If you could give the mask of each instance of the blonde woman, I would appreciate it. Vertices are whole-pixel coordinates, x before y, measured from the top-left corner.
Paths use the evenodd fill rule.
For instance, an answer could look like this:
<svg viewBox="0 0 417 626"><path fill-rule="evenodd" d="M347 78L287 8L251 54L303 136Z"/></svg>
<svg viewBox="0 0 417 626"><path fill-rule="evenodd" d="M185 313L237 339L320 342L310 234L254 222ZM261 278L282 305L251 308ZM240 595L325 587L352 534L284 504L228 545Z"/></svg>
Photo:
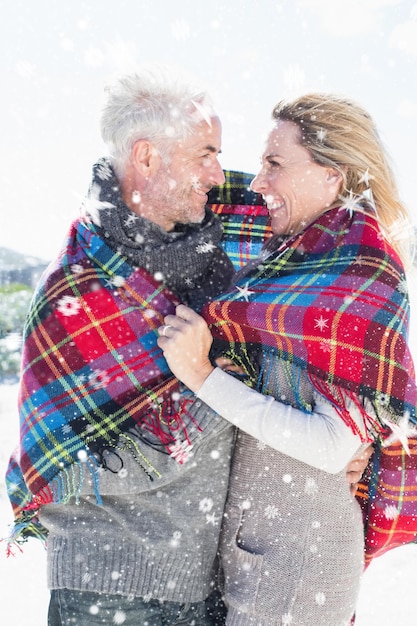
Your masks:
<svg viewBox="0 0 417 626"><path fill-rule="evenodd" d="M174 315L167 316L158 341L173 372L204 402L239 428L233 460L221 542L228 626L340 626L349 624L354 612L364 561L364 526L360 507L344 480L345 467L356 450L372 441L378 449L397 440L396 453L404 460L417 418L417 392L412 361L407 343L408 301L404 265L407 261L407 212L400 200L387 156L370 115L354 102L331 95L311 94L289 102L281 102L273 109L273 125L266 143L261 169L251 185L254 191L261 193L268 207L273 233L258 261L240 272L232 289L203 309L203 318L181 304ZM408 540L416 536L417 503L414 495L401 510L398 498L389 510L399 530L404 519L409 529ZM393 486L415 480L417 473L412 466L408 473L391 471ZM334 409L337 419L330 419L329 405ZM367 533L371 526L365 515Z"/></svg>

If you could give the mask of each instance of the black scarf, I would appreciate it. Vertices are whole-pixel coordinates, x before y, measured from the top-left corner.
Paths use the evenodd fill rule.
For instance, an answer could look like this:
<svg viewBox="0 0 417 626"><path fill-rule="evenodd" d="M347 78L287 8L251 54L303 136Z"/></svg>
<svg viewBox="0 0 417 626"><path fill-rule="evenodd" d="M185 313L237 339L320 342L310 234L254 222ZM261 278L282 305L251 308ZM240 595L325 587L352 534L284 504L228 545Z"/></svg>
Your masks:
<svg viewBox="0 0 417 626"><path fill-rule="evenodd" d="M218 246L222 235L222 225L207 206L204 221L198 224L178 224L173 231L167 232L156 224L135 214L123 201L118 181L108 158L101 158L93 167L93 176L86 203L86 210L100 229L108 245L124 256L135 266L144 268L153 275L162 274L164 284L178 295L181 300L196 310L200 310L203 304L229 287L234 273L233 265L223 250Z"/></svg>

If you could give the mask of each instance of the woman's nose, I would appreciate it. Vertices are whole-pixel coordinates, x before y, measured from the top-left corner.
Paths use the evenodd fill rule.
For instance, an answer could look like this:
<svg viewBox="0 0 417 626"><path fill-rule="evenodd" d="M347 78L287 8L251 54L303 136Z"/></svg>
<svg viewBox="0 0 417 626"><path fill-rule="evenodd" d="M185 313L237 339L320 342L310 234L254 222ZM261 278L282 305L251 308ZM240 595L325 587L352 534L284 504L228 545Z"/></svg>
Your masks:
<svg viewBox="0 0 417 626"><path fill-rule="evenodd" d="M251 190L257 193L262 193L265 188L265 178L262 173L262 169L255 177L252 181L250 185Z"/></svg>

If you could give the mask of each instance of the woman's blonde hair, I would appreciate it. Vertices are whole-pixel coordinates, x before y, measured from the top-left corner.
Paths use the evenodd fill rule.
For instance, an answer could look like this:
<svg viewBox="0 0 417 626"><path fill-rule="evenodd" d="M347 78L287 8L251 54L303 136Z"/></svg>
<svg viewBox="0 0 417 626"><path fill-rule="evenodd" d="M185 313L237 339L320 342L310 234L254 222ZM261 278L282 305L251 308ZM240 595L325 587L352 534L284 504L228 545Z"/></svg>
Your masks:
<svg viewBox="0 0 417 626"><path fill-rule="evenodd" d="M413 239L410 234L413 230L409 213L406 207L400 199L397 185L388 154L380 138L372 117L358 104L342 97L326 94L308 94L290 101L281 101L274 107L272 116L274 120L290 121L298 125L300 131L299 138L300 144L307 149L317 163L335 168L340 172L343 178L342 195L350 205L362 203L367 200L375 206L377 216L385 234L405 264L410 263Z"/></svg>

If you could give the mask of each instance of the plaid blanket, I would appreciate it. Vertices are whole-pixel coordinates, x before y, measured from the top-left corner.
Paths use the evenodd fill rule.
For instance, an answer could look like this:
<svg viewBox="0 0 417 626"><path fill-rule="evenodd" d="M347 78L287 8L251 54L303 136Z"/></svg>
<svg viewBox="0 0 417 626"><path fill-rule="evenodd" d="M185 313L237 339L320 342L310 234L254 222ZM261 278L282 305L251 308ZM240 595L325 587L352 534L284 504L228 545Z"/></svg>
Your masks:
<svg viewBox="0 0 417 626"><path fill-rule="evenodd" d="M269 215L261 195L250 190L250 182L254 177L250 174L234 171L225 171L226 182L223 186L214 188L209 194L208 200L210 209L219 217L223 225L223 234L221 245L228 255L237 271L241 268L258 257L266 240L270 237L272 233L269 222Z"/></svg>
<svg viewBox="0 0 417 626"><path fill-rule="evenodd" d="M328 211L300 234L283 244L237 281L234 290L219 297L204 308L204 315L211 327L217 349L227 354L245 368L251 385L264 392L268 389L268 372L262 363L270 363L271 355L279 358L292 368L306 370L314 385L337 406L342 419L365 441L376 440L378 444L373 467L360 493L367 530L367 557L417 538L417 477L415 427L417 420L417 392L413 363L407 344L409 306L405 276L399 258L382 234L377 221L372 215L340 208ZM346 398L355 399L365 419L366 432L360 432L344 403ZM365 412L359 397L367 399L374 411ZM401 441L390 446L393 439ZM300 398L299 408L305 409Z"/></svg>
<svg viewBox="0 0 417 626"><path fill-rule="evenodd" d="M51 372L38 383L23 384L20 398L22 447L11 459L7 475L8 490L16 518L13 539L23 540L31 535L44 537L44 530L37 522L37 510L44 502L65 501L72 495L77 496L79 488L71 471L74 465L96 477L97 456L88 452L114 445L118 438L128 448L151 479L158 472L148 464L128 431L140 422L159 436L162 447L169 453L176 431L184 427L176 411L170 409L170 400L177 387L156 344L156 328L162 323L164 315L174 310L178 300L149 274L133 268L93 234L80 226L79 238L80 250L67 249L71 263L58 280L45 285L43 298L33 312L27 328L38 326L42 329L41 316L53 314L48 295L56 294L56 319L47 332L42 331L32 344L37 356L32 363L37 368L41 359L46 358ZM385 448L379 446L357 495L363 506L367 535L366 543L368 559L393 547L416 540L417 478L417 440L406 437L410 454L398 442ZM264 243L271 236L267 211L260 196L248 189L252 175L227 170L225 185L209 192L209 205L223 222L224 230L222 245L238 269L257 258ZM401 337L400 342L392 347L392 353L399 362L402 357L410 377L408 404L415 408L412 366L405 344L408 310L405 282L396 257L388 247L384 273L391 276L386 288L397 295L390 312L394 323L390 331ZM94 309L100 289L114 287L106 311ZM386 368L391 373L385 381L390 389L404 378L402 371L393 367L389 357ZM63 364L73 351L77 356L73 367L80 367L78 373L62 371ZM74 332L75 318L82 312L83 332ZM253 297L244 280L241 301ZM379 248L383 241L375 224L371 221ZM351 249L350 261L358 252L359 239ZM162 411L171 416L167 421L160 421ZM86 295L83 307L78 307L79 297ZM27 356L23 365L24 374L31 358ZM100 348L96 354L91 341L97 342ZM52 435L45 446L44 439L47 431ZM337 236L326 226L330 239ZM149 366L152 361L157 368L151 373ZM100 502L98 481L95 494Z"/></svg>
<svg viewBox="0 0 417 626"><path fill-rule="evenodd" d="M64 253L46 273L46 279L40 283L26 323L19 401L21 428L20 448L17 455L11 459L7 475L9 496L17 519L19 532L36 532L30 523L40 505L52 502L64 502L77 495L79 487L72 471L74 466L88 468L96 478L97 460L104 449L120 445L129 448L142 468L152 477L156 472L141 453L129 431L139 424L155 433L167 448L175 443L175 431L179 424L170 424L164 433L158 414L169 415L169 404L172 393L178 390L178 383L171 375L166 362L156 344L157 330L166 314L174 311L178 299L145 270L133 268L124 258L110 249L97 233L94 226L78 219L72 226ZM172 420L181 419L173 411Z"/></svg>
<svg viewBox="0 0 417 626"><path fill-rule="evenodd" d="M45 532L36 519L39 507L50 502L65 502L78 495L83 474L90 471L95 481L97 501L101 502L97 471L100 464L105 464L103 451L113 448L127 448L151 480L158 474L137 444L137 426L167 454L175 453L179 441L187 441L187 399L182 396L181 403L172 399L178 397L179 389L156 342L165 315L174 311L179 299L146 270L136 268L107 245L92 222L80 219L73 222L63 253L44 275L31 306L26 324L19 401L21 428L20 446L10 460L7 475L7 486L16 521L12 540L22 540L31 535L43 537ZM263 241L262 230L252 239L253 222L242 209L234 219L231 206L227 204L225 248L239 246L239 232L249 242L242 260L256 256ZM223 200L230 202L252 202L255 196L249 189L250 175L226 171L227 182L222 189L211 191L211 204ZM212 204L218 214L222 215L224 204Z"/></svg>

